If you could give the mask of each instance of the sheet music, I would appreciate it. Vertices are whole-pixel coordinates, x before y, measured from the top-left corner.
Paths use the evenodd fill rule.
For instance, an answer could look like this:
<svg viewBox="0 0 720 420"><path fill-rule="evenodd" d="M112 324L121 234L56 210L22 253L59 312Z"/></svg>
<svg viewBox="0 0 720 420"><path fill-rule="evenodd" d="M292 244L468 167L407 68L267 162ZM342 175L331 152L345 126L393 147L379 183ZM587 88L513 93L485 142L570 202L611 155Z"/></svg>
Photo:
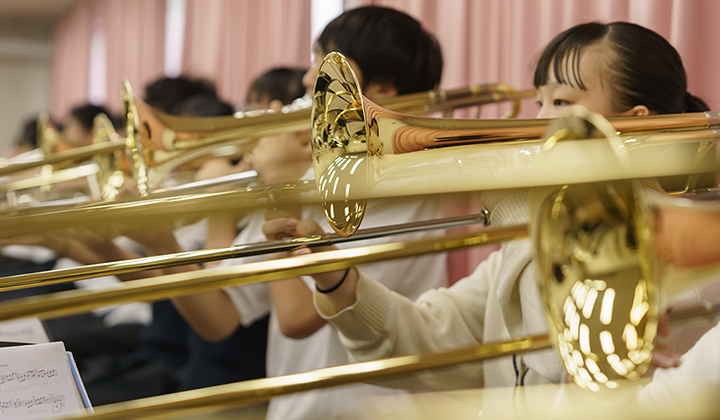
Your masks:
<svg viewBox="0 0 720 420"><path fill-rule="evenodd" d="M31 344L42 343L49 343L50 341L46 331L40 319L33 317L29 318L25 318L9 321L0 322L0 342L27 343Z"/></svg>
<svg viewBox="0 0 720 420"><path fill-rule="evenodd" d="M84 410L82 399L75 385L63 342L0 348L0 418L10 418L19 420L55 417L64 417Z"/></svg>

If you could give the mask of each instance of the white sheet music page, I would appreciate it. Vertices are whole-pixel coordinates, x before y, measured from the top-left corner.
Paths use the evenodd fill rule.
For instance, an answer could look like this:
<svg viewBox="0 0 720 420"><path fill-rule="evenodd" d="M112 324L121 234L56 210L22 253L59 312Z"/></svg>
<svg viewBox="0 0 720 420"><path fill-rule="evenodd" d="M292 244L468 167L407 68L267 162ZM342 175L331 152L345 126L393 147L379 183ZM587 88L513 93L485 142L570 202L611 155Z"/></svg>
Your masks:
<svg viewBox="0 0 720 420"><path fill-rule="evenodd" d="M74 382L64 346L62 342L0 348L0 417L17 420L62 417L85 410L80 396Z"/></svg>
<svg viewBox="0 0 720 420"><path fill-rule="evenodd" d="M0 342L25 343L31 344L40 343L46 343L50 342L48 335L40 319L35 317L23 318L15 320L0 322Z"/></svg>

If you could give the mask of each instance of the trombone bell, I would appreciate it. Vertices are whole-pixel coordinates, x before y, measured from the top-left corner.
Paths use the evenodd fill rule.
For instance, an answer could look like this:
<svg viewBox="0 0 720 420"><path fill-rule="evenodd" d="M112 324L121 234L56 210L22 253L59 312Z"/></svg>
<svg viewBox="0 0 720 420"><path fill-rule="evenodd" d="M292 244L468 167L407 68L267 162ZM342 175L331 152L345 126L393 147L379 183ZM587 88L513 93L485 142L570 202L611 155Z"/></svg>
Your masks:
<svg viewBox="0 0 720 420"><path fill-rule="evenodd" d="M715 129L720 128L720 116L716 113L704 113L615 118L609 121L589 111L574 110L581 116L562 136L553 135L546 141L539 140L550 124L559 124L554 120L541 119L523 120L468 120L418 117L398 113L382 108L363 97L351 66L340 53L329 53L320 66L313 93L312 128L313 163L319 192L328 221L338 234L348 237L359 227L365 212L365 199L372 197L390 197L400 195L423 195L429 192L456 192L561 185L572 179L574 183L656 176L669 176L716 171L717 165L706 160L696 161L697 143L705 141L713 143L720 137ZM577 142L561 142L559 137L582 139ZM552 154L545 153L550 147L554 149Z"/></svg>
<svg viewBox="0 0 720 420"><path fill-rule="evenodd" d="M660 200L645 192L638 181L614 181L616 182L564 186L544 202L535 229L535 243L550 334L568 371L579 386L596 391L603 385L615 389L618 380L640 378L650 366L660 315L668 307L672 297L717 275L720 271L717 261L678 275L682 270L668 265L656 246L656 215L662 205L690 200L669 198L662 193ZM711 204L712 212L716 220L720 215L720 205Z"/></svg>

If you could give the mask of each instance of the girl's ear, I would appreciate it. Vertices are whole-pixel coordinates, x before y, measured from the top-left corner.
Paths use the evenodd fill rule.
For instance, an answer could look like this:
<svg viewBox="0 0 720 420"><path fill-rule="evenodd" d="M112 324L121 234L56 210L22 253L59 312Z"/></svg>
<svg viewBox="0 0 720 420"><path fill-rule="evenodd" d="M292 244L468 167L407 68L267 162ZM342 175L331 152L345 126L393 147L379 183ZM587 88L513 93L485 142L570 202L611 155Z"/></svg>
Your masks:
<svg viewBox="0 0 720 420"><path fill-rule="evenodd" d="M623 116L646 116L651 114L648 108L644 105L638 105L621 114Z"/></svg>

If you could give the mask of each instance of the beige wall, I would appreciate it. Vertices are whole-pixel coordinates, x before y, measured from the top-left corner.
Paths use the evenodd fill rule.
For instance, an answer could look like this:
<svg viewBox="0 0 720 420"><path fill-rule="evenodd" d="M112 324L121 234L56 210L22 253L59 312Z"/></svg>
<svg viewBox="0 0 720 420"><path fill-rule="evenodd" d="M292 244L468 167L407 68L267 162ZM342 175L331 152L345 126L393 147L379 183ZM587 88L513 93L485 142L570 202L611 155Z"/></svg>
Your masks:
<svg viewBox="0 0 720 420"><path fill-rule="evenodd" d="M52 48L51 36L52 32L51 22L44 19L0 19L0 154L4 155L11 147L22 123L25 119L49 107Z"/></svg>

